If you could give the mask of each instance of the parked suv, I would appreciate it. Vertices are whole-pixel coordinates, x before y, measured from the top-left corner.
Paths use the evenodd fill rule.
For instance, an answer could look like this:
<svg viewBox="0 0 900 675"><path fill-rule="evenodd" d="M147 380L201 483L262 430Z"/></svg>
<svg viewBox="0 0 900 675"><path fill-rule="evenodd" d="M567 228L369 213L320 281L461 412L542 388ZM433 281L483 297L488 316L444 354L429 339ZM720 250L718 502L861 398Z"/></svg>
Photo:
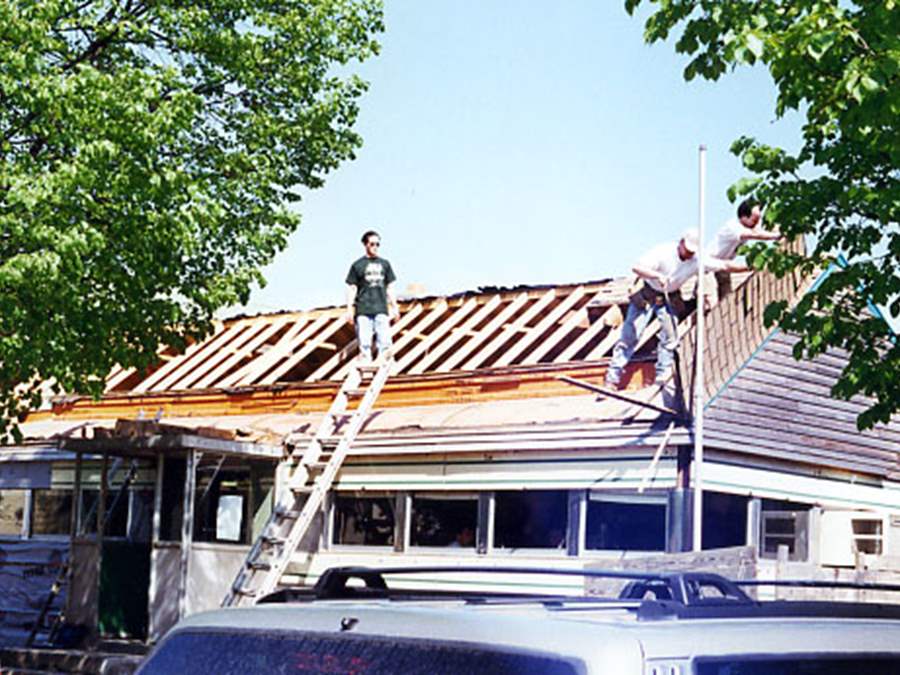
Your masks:
<svg viewBox="0 0 900 675"><path fill-rule="evenodd" d="M755 601L737 583L709 573L651 574L525 570L529 574L581 574L605 582L613 580L625 583L616 599L608 600L591 596L579 598L475 593L428 593L390 588L385 580L409 574L461 574L460 568L341 568L329 570L311 591L284 590L260 600L256 606L207 612L184 619L162 641L138 671L141 675L196 673L223 675L258 673L438 674L477 673L672 675L835 675L839 674L894 675L900 672L900 606L833 602ZM466 574L517 573L524 570L465 568Z"/></svg>

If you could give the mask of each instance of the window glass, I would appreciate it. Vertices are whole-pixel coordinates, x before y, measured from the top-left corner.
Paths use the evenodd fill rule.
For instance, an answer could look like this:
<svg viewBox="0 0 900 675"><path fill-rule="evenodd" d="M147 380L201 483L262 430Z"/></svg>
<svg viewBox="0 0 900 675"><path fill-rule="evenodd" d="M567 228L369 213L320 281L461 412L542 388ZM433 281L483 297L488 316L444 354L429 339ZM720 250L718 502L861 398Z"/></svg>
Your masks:
<svg viewBox="0 0 900 675"><path fill-rule="evenodd" d="M393 497L372 497L340 496L335 497L334 510L333 543L351 545L392 546L394 542L395 504Z"/></svg>
<svg viewBox="0 0 900 675"><path fill-rule="evenodd" d="M564 549L566 541L566 531L568 496L567 491L504 491L495 493L495 518L494 547L499 548L511 549L526 548L541 548Z"/></svg>
<svg viewBox="0 0 900 675"><path fill-rule="evenodd" d="M105 502L105 519L106 525L104 533L104 537L125 537L127 530L129 499L128 491L123 492L117 497L118 488L113 488L108 489ZM82 520L81 533L96 533L100 492L99 489L82 489L81 494L81 516Z"/></svg>
<svg viewBox="0 0 900 675"><path fill-rule="evenodd" d="M32 533L36 535L68 535L70 530L71 513L73 502L71 489L37 489L33 491Z"/></svg>
<svg viewBox="0 0 900 675"><path fill-rule="evenodd" d="M702 549L714 549L745 545L747 537L747 521L748 497L723 493L704 491L703 496Z"/></svg>
<svg viewBox="0 0 900 675"><path fill-rule="evenodd" d="M789 560L803 560L807 559L809 530L809 505L796 503L763 499L761 505L760 528L760 556L764 558L777 558L779 547L786 547Z"/></svg>
<svg viewBox="0 0 900 675"><path fill-rule="evenodd" d="M184 490L186 467L186 459L166 455L163 465L162 494L160 532L160 540L165 541L181 541L182 533Z"/></svg>
<svg viewBox="0 0 900 675"><path fill-rule="evenodd" d="M586 519L586 550L641 551L663 551L666 547L666 504L660 501L620 498L591 494L588 501Z"/></svg>
<svg viewBox="0 0 900 675"><path fill-rule="evenodd" d="M474 549L477 523L478 502L476 496L470 495L432 497L416 495L412 500L412 530L410 536L410 543L415 546L422 546L456 548Z"/></svg>
<svg viewBox="0 0 900 675"><path fill-rule="evenodd" d="M194 541L215 541L247 544L251 542L253 516L262 501L270 498L270 489L274 476L274 466L270 463L249 461L245 458L204 455L197 468L195 505Z"/></svg>
<svg viewBox="0 0 900 675"><path fill-rule="evenodd" d="M484 645L345 634L338 636L280 632L274 631L194 630L179 632L166 639L141 668L142 675L168 675L172 673L192 673L200 670L221 675L243 675L247 673L281 673L379 675L455 675L459 673L489 673L493 675L572 675L585 671L584 664L540 653L516 651Z"/></svg>
<svg viewBox="0 0 900 675"><path fill-rule="evenodd" d="M804 656L800 657L721 658L700 660L695 669L698 675L844 675L850 673L865 673L869 675L891 675L900 672L900 659L896 656L862 656L823 655L819 657Z"/></svg>
<svg viewBox="0 0 900 675"><path fill-rule="evenodd" d="M19 490L0 490L0 535L10 535L21 536L22 532L26 500L28 494L26 490L17 489Z"/></svg>

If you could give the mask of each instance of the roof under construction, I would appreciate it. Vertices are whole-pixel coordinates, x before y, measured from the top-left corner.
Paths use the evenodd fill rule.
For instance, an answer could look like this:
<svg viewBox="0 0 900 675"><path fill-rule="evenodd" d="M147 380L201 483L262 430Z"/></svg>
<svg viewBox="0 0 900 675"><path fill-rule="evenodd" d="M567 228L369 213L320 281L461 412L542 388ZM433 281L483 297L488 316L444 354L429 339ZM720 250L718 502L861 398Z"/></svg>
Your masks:
<svg viewBox="0 0 900 675"><path fill-rule="evenodd" d="M418 436L447 441L470 432L486 436L500 429L549 430L578 427L600 432L619 446L657 442L674 419L673 444L689 443L689 416L681 413L692 385L693 317L680 322L679 377L666 388L650 386L658 325L655 321L645 331L623 379L627 401L587 394L564 378L600 385L621 327L630 279L620 278L574 284L479 289L450 296L409 299L400 303L400 317L393 325L395 367L358 442L360 452L371 451L379 439ZM288 436L312 427L330 403L358 352L354 329L346 321L343 306L236 318L219 323L212 335L179 353L163 351L156 366L146 374L119 367L109 374L102 400L72 397L55 400L52 409L33 413L22 427L26 437L38 439L87 437L119 420L159 416L168 424L226 430L234 439L276 444ZM824 423L795 414L788 417L799 425L807 424L806 433L784 432L771 423L783 401L753 402L756 419L739 429L736 393L759 368L760 350L772 334L761 318L767 302L778 299L797 300L812 280L789 275L778 279L762 272L735 278L735 291L707 314L705 385L708 414L708 444L721 442L724 449L884 475L895 473L900 434L897 424L862 435L856 432L849 409ZM782 373L794 381L809 379L801 373L822 368L805 363L791 365L780 359L771 375ZM827 387L804 395L828 401ZM832 354L830 377L842 357ZM758 405L770 405L768 420ZM756 399L766 391L757 387Z"/></svg>

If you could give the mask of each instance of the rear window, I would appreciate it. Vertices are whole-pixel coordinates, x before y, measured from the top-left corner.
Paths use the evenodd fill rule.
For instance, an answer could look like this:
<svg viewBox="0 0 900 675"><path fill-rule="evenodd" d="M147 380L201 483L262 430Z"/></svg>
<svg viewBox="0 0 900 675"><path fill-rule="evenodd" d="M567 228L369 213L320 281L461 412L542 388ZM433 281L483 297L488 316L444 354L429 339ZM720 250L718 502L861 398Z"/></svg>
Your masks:
<svg viewBox="0 0 900 675"><path fill-rule="evenodd" d="M782 657L776 658L768 657L750 658L704 659L696 663L695 671L697 675L847 675L851 674L870 675L895 675L900 672L900 659L897 655L883 656L820 656L806 655L797 657L786 658Z"/></svg>
<svg viewBox="0 0 900 675"><path fill-rule="evenodd" d="M198 630L181 631L164 641L138 672L142 675L170 675L174 673L213 675L245 675L253 673L279 674L284 673L370 675L411 674L433 675L467 673L555 675L573 675L585 671L572 662L541 654L492 650L480 645L363 636L304 634L295 632Z"/></svg>

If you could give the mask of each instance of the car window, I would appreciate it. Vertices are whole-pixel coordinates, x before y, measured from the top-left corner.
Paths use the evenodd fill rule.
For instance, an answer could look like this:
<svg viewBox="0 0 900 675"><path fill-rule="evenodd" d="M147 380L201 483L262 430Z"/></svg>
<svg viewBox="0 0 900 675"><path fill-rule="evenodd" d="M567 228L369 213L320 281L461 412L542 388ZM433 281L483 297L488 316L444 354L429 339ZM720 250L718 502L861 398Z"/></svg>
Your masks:
<svg viewBox="0 0 900 675"><path fill-rule="evenodd" d="M169 675L173 673L212 675L246 675L252 673L281 674L342 674L353 675L424 674L435 675L465 673L545 675L574 675L585 671L575 663L543 654L496 650L479 645L352 635L327 635L292 632L193 629L180 631L165 640L138 672L142 675Z"/></svg>
<svg viewBox="0 0 900 675"><path fill-rule="evenodd" d="M789 658L779 657L735 657L698 660L695 672L699 675L846 675L852 673L871 675L895 675L900 672L900 656L860 656L804 655Z"/></svg>

